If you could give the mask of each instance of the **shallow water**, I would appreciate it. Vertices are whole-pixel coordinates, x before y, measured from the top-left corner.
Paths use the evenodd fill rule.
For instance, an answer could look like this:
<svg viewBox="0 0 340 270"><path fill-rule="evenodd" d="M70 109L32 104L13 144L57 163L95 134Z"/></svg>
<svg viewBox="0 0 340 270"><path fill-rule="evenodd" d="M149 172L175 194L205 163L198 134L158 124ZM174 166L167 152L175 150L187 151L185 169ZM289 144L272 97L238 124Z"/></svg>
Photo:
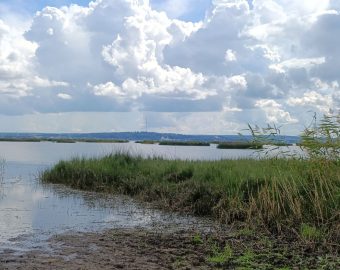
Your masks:
<svg viewBox="0 0 340 270"><path fill-rule="evenodd" d="M58 185L41 185L37 179L37 173L48 166L15 162L8 162L5 166L6 170L0 197L0 253L6 249L12 249L16 251L23 251L31 249L44 247L47 239L54 235L70 231L82 232L100 230L108 228L127 228L138 227L149 228L154 226L175 225L179 227L196 226L206 226L207 220L200 219L172 214L148 208L126 197L85 192L74 190Z"/></svg>
<svg viewBox="0 0 340 270"><path fill-rule="evenodd" d="M167 146L139 144L133 142L125 143L60 143L42 142L38 143L34 142L0 142L0 157L4 158L8 161L23 162L33 164L49 164L54 163L62 159L69 159L73 157L83 156L87 157L100 156L118 151L131 153L133 155L141 155L145 157L154 156L170 159L210 160L227 159L233 159L250 157L256 155L256 151L252 150L225 150L217 149L216 145L206 146Z"/></svg>
<svg viewBox="0 0 340 270"><path fill-rule="evenodd" d="M139 154L145 156L159 156L170 158L209 160L227 158L253 157L254 150L219 150L214 147L181 147L150 145L143 145L131 143L125 144L96 144L90 143L60 144L47 142L39 143L13 142L0 142L0 157L5 159L3 178L0 182L0 252L10 249L18 252L36 248L47 247L46 240L54 235L69 231L83 232L111 228L121 228L165 226L175 226L179 228L212 226L212 222L206 219L182 216L148 208L126 197L84 192L70 189L62 186L49 184L43 186L37 179L40 172L61 159L69 159L76 156L98 156L117 151L128 151L133 154Z"/></svg>

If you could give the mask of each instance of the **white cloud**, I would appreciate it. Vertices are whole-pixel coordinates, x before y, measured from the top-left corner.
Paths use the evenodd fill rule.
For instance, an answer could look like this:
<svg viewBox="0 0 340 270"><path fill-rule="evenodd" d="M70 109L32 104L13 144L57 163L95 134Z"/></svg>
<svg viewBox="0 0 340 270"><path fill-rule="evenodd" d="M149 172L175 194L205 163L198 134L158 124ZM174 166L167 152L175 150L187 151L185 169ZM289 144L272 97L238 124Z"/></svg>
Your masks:
<svg viewBox="0 0 340 270"><path fill-rule="evenodd" d="M126 94L122 91L120 87L116 86L115 84L111 82L108 82L104 84L100 84L93 87L94 94L100 96L125 96Z"/></svg>
<svg viewBox="0 0 340 270"><path fill-rule="evenodd" d="M259 108L264 111L266 116L269 123L296 123L298 120L291 117L290 113L286 111L282 108L282 105L273 100L267 99L263 99L256 101L255 106Z"/></svg>
<svg viewBox="0 0 340 270"><path fill-rule="evenodd" d="M168 13L153 10L147 0L95 0L86 7L74 5L57 8L46 7L35 15L29 27L19 27L0 20L0 93L3 97L0 101L0 114L20 114L33 112L106 111L151 111L200 113L205 112L228 114L230 122L247 121L246 117L259 120L260 124L267 121L293 123L300 120L301 110L313 108L322 113L339 105L340 57L339 41L340 37L340 7L336 0L329 1L309 0L254 0L251 7L247 0L216 0L199 23L176 20L192 8L193 0L177 1L166 1L157 10L164 10ZM178 125L188 125L187 120Z"/></svg>
<svg viewBox="0 0 340 270"><path fill-rule="evenodd" d="M304 93L302 97L296 97L294 98L292 97L287 100L287 103L291 106L307 106L317 110L323 113L328 113L333 107L333 102L332 95L323 95L315 91L312 91Z"/></svg>
<svg viewBox="0 0 340 270"><path fill-rule="evenodd" d="M1 94L17 98L29 95L33 89L44 87L46 88L58 86L67 86L68 84L64 82L51 80L41 77L35 70L34 58L37 45L33 42L27 41L23 36L22 29L13 28L7 25L2 21L0 19L0 94Z"/></svg>
<svg viewBox="0 0 340 270"><path fill-rule="evenodd" d="M282 62L277 64L270 65L269 68L275 70L275 71L280 73L284 73L289 69L306 69L310 70L312 67L323 64L326 62L325 57L320 57L318 58L311 58L301 59L293 58Z"/></svg>
<svg viewBox="0 0 340 270"><path fill-rule="evenodd" d="M71 100L72 98L72 96L68 94L64 93L58 93L58 95L57 96L61 99L67 100Z"/></svg>
<svg viewBox="0 0 340 270"><path fill-rule="evenodd" d="M228 49L225 54L225 61L228 62L232 62L237 61L237 57L235 52L232 50Z"/></svg>

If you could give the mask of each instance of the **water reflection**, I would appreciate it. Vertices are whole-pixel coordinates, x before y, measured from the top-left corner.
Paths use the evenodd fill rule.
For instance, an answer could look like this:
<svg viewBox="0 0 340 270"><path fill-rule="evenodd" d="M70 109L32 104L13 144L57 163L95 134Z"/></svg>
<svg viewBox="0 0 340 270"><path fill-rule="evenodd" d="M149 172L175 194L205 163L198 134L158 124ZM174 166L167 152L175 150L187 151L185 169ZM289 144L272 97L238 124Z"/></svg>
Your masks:
<svg viewBox="0 0 340 270"><path fill-rule="evenodd" d="M0 142L0 156L6 159L6 163L0 163L0 252L5 249L24 250L44 246L47 239L56 234L71 230L82 231L99 230L110 227L146 227L171 225L181 228L200 226L211 226L211 222L207 220L180 216L150 209L137 203L129 198L77 191L59 185L42 185L37 179L39 173L61 159L69 159L76 156L99 156L117 151L128 151L132 154L146 156L159 156L172 159L213 160L228 158L247 158L256 156L255 150L222 150L216 149L216 144L209 147L181 147L150 145L142 145L133 143L123 144L92 144L88 143L60 144L46 142L36 143Z"/></svg>
<svg viewBox="0 0 340 270"><path fill-rule="evenodd" d="M5 249L12 249L17 251L45 247L47 239L53 235L72 230L77 231L91 231L117 227L151 227L156 224L161 225L172 224L182 228L190 226L206 226L206 220L175 215L147 208L126 197L106 195L73 190L59 185L41 185L36 177L38 172L48 167L47 165L40 165L17 162L7 162L5 175L2 188L5 196L0 199L0 253Z"/></svg>
<svg viewBox="0 0 340 270"><path fill-rule="evenodd" d="M213 144L209 147L185 146L170 146L150 145L138 144L131 142L122 144L108 143L80 143L68 144L44 142L39 143L29 142L0 142L0 157L2 154L7 161L21 162L33 164L49 164L54 163L62 159L69 159L73 157L87 157L100 156L119 151L128 152L134 155L140 155L145 157L154 156L170 159L195 160L212 160L227 159L248 158L257 154L255 150L238 150L237 149L227 150L216 149L216 145Z"/></svg>

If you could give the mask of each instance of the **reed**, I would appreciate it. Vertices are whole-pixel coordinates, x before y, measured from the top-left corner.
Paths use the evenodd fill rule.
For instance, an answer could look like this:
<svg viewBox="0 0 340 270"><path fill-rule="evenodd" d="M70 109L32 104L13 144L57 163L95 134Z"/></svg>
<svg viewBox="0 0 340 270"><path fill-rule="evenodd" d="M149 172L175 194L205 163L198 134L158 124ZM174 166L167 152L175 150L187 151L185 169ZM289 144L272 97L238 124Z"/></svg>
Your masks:
<svg viewBox="0 0 340 270"><path fill-rule="evenodd" d="M340 210L340 167L333 163L322 164L311 160L281 159L251 160L197 161L164 160L159 158L151 158L145 159L120 153L109 155L105 157L88 159L77 158L70 161L61 161L54 167L44 172L41 176L42 181L69 185L75 188L124 194L136 197L141 200L151 202L160 207L172 210L213 217L223 223L245 222L252 226L264 227L275 233L289 232L292 236L304 224L314 226L324 232L330 241L339 240Z"/></svg>

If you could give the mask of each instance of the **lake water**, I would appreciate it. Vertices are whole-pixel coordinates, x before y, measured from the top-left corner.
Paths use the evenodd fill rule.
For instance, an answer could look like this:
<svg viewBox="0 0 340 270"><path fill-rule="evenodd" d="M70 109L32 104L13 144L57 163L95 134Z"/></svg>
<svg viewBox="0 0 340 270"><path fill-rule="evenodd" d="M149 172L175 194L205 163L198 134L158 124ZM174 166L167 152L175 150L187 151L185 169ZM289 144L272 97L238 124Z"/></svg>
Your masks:
<svg viewBox="0 0 340 270"><path fill-rule="evenodd" d="M166 226L186 227L191 226L206 226L207 220L167 213L148 208L126 197L116 196L73 190L62 186L49 184L43 186L38 180L38 173L62 159L68 159L78 156L100 156L117 151L122 151L145 156L161 156L165 158L176 159L213 160L217 159L255 157L255 150L218 150L215 145L208 147L142 145L131 142L124 144L92 143L82 143L68 144L44 142L39 143L21 142L0 142L0 158L6 160L0 163L0 186L0 253L9 248L17 252L35 248L47 248L46 240L54 235L69 231L89 231L120 227L143 227Z"/></svg>
<svg viewBox="0 0 340 270"><path fill-rule="evenodd" d="M257 151L251 150L226 150L216 149L216 145L202 147L194 146L167 146L138 144L133 142L125 143L60 143L42 142L38 143L34 142L0 142L0 157L5 158L6 161L21 162L33 164L49 164L54 163L62 159L69 159L78 156L100 156L119 151L128 152L134 155L151 156L160 156L165 158L176 159L212 160L236 158L244 158L254 156Z"/></svg>

